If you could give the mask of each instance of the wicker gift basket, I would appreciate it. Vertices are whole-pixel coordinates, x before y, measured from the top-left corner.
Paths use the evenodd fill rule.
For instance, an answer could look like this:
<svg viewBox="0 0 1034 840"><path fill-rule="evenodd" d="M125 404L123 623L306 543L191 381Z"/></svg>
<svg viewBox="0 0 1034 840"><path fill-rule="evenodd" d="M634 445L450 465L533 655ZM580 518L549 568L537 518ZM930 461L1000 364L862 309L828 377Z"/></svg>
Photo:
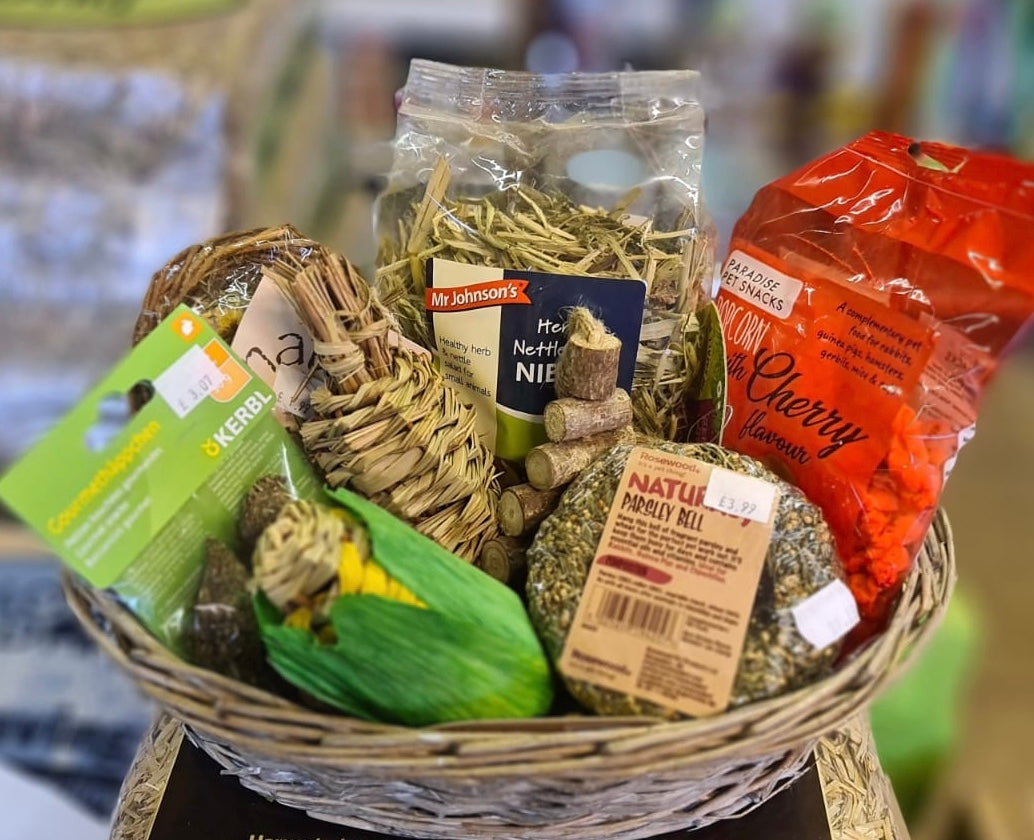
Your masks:
<svg viewBox="0 0 1034 840"><path fill-rule="evenodd" d="M328 821L391 834L433 838L633 838L696 827L746 813L789 784L805 769L816 741L853 717L888 683L931 632L947 604L956 574L948 520L940 513L931 527L888 627L826 679L793 693L744 706L719 716L675 722L646 718L567 715L527 719L455 723L419 728L380 724L316 710L186 662L168 651L110 592L94 589L70 573L63 579L70 606L92 637L161 708L184 723L189 737L246 787L280 803ZM139 340L182 299L201 307L220 330L232 331L263 265L278 260L301 269L320 246L287 227L233 235L185 250L154 276L134 338Z"/></svg>
<svg viewBox="0 0 1034 840"><path fill-rule="evenodd" d="M150 698L186 724L190 737L244 786L318 818L365 829L429 838L638 838L742 815L793 781L805 766L816 739L850 719L882 690L931 633L948 602L956 574L949 522L940 512L930 530L888 628L828 678L799 691L710 718L671 722L639 718L568 716L410 728L378 724L310 710L285 699L191 665L170 654L113 596L66 575L65 589L71 607L88 632Z"/></svg>

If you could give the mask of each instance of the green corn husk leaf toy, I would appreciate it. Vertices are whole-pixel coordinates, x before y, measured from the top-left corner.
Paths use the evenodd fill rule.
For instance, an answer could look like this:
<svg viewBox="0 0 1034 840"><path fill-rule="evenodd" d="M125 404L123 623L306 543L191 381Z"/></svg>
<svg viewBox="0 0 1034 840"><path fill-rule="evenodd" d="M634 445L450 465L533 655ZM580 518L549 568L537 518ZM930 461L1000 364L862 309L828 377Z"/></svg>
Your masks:
<svg viewBox="0 0 1034 840"><path fill-rule="evenodd" d="M255 599L256 613L271 665L289 682L323 703L356 717L415 726L471 719L528 717L546 713L552 701L552 680L548 662L517 594L449 552L376 505L344 489L328 493L342 508L289 505L280 515L289 519L290 531L271 525L260 539L255 552L255 569L275 569L278 557L295 557L301 552L286 543L306 540L308 532L326 534L328 517L342 520L338 578L320 593L281 594L279 607L260 589ZM309 531L306 517L315 518Z"/></svg>

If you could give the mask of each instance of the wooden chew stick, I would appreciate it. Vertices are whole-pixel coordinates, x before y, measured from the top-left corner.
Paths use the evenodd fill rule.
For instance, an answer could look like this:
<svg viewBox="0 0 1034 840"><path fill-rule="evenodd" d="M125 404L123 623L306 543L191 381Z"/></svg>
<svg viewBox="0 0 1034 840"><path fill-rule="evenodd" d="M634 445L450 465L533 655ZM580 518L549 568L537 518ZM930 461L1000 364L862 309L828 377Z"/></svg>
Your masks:
<svg viewBox="0 0 1034 840"><path fill-rule="evenodd" d="M498 507L498 516L501 529L505 535L517 537L531 530L555 509L563 492L563 487L545 490L539 490L528 484L520 484L506 489L500 496Z"/></svg>
<svg viewBox="0 0 1034 840"><path fill-rule="evenodd" d="M584 438L560 443L547 443L534 448L527 453L525 465L529 483L540 490L547 490L565 485L572 480L598 456L618 443L634 443L636 434L630 426L620 429L601 433Z"/></svg>
<svg viewBox="0 0 1034 840"><path fill-rule="evenodd" d="M572 310L567 323L568 338L557 363L555 383L556 395L561 398L570 397L588 400L604 400L611 396L617 384L622 341L607 331L605 326L583 307L577 307Z"/></svg>
<svg viewBox="0 0 1034 840"><path fill-rule="evenodd" d="M551 442L563 442L619 428L631 424L633 415L631 401L627 392L621 389L615 389L609 398L599 401L581 400L569 397L556 400L546 404L544 412L544 421L546 436Z"/></svg>
<svg viewBox="0 0 1034 840"><path fill-rule="evenodd" d="M526 552L529 540L508 536L500 536L485 541L476 564L485 573L509 586L516 588L523 584L527 570Z"/></svg>

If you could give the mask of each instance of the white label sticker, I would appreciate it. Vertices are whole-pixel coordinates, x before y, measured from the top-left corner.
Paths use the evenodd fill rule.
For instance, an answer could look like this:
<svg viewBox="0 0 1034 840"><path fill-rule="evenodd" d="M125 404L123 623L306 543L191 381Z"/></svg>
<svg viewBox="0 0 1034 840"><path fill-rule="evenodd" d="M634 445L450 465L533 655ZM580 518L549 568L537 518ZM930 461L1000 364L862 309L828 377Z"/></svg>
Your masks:
<svg viewBox="0 0 1034 840"><path fill-rule="evenodd" d="M712 472L708 482L703 501L704 506L739 517L759 522L769 522L777 493L776 486L768 482L722 468L716 467Z"/></svg>
<svg viewBox="0 0 1034 840"><path fill-rule="evenodd" d="M958 452L974 438L976 429L975 424L971 424L957 433L957 449L945 463L943 469L943 473L944 481L947 481L957 462Z"/></svg>
<svg viewBox="0 0 1034 840"><path fill-rule="evenodd" d="M792 313L794 305L803 288L802 282L771 267L739 250L735 250L729 256L721 272L720 281L722 288L778 318L785 319Z"/></svg>
<svg viewBox="0 0 1034 840"><path fill-rule="evenodd" d="M231 347L263 381L277 392L277 407L303 418L307 414L311 387L298 389L308 375L314 352L312 335L271 277L264 277L258 285L234 336Z"/></svg>
<svg viewBox="0 0 1034 840"><path fill-rule="evenodd" d="M860 621L856 602L849 588L841 580L836 580L795 606L792 610L797 628L802 637L816 648L825 648L842 638Z"/></svg>
<svg viewBox="0 0 1034 840"><path fill-rule="evenodd" d="M163 372L152 380L155 390L165 401L180 419L186 417L208 394L217 389L224 382L225 378L211 358L198 346L194 345Z"/></svg>

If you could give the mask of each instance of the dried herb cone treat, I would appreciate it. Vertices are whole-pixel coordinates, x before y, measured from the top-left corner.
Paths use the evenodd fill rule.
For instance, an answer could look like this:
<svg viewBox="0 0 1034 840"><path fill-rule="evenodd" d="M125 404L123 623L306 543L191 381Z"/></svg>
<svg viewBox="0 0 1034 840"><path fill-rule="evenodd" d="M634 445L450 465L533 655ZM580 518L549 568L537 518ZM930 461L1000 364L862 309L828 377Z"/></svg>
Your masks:
<svg viewBox="0 0 1034 840"><path fill-rule="evenodd" d="M799 634L791 608L842 576L830 533L818 509L803 494L752 459L711 444L681 444L662 442L649 447L658 451L682 455L776 484L780 491L773 530L732 691L730 707L774 696L804 686L828 672L840 650L838 643L817 650ZM554 663L560 660L607 517L632 445L618 445L596 461L567 489L557 510L543 522L528 553L528 598L531 617ZM584 682L564 678L569 690L582 705L601 714L679 717L675 710Z"/></svg>
<svg viewBox="0 0 1034 840"><path fill-rule="evenodd" d="M290 265L275 264L267 272L276 279L314 335L317 362L325 383L310 396L314 418L301 426L300 434L307 456L322 470L330 487L350 486L406 521L450 551L473 562L484 540L497 534L495 511L498 494L491 454L476 435L474 412L435 370L429 356L402 348L392 338L393 318L353 266L341 256L317 253L303 270L295 272Z"/></svg>
<svg viewBox="0 0 1034 840"><path fill-rule="evenodd" d="M248 572L243 564L226 545L215 539L209 539L205 546L205 564L197 600L190 613L186 636L189 655L194 663L251 684L268 683L271 676L265 662L265 654L251 602Z"/></svg>
<svg viewBox="0 0 1034 840"><path fill-rule="evenodd" d="M260 478L248 491L242 503L241 512L238 522L238 531L243 543L251 549L265 528L275 520L284 506L294 499L285 479L278 475L268 475Z"/></svg>

